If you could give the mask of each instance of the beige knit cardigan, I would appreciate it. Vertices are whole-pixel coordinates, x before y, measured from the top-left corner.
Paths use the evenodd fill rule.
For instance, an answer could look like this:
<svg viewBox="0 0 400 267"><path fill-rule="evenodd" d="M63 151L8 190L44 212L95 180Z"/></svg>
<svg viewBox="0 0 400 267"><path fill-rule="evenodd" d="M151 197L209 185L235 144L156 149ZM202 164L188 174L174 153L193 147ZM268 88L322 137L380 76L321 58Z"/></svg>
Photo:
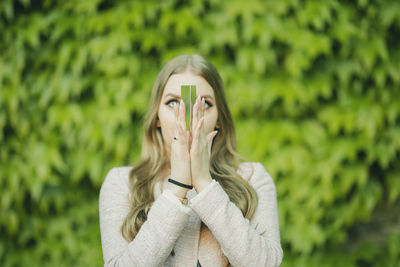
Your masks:
<svg viewBox="0 0 400 267"><path fill-rule="evenodd" d="M127 242L121 234L121 226L130 209L129 174L132 167L117 167L110 170L106 177L100 190L99 207L101 239L103 252L104 266L196 266L198 260L202 267L215 266L280 266L283 256L280 240L276 191L272 178L261 164L257 162L246 162L239 165L238 173L256 190L259 199L256 211L251 220L244 218L239 208L229 200L228 196L219 183L214 180L204 189L198 195L194 188L187 193L188 202L187 206L181 204L177 197L167 188L167 181L159 182L155 188L155 200L149 212L148 217L133 241ZM176 255L170 254L173 249Z"/></svg>

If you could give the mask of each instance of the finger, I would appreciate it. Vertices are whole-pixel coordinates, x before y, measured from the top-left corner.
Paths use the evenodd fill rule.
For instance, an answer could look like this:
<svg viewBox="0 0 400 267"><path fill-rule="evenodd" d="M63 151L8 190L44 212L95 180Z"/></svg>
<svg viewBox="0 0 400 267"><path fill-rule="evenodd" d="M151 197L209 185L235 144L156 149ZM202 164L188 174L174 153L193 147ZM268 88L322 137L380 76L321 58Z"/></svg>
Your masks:
<svg viewBox="0 0 400 267"><path fill-rule="evenodd" d="M177 136L178 132L178 122L179 110L177 106L175 106L174 109L175 126L174 129L174 136Z"/></svg>
<svg viewBox="0 0 400 267"><path fill-rule="evenodd" d="M211 151L213 140L217 134L218 132L218 130L212 132L207 136L208 144L208 154L211 155Z"/></svg>
<svg viewBox="0 0 400 267"><path fill-rule="evenodd" d="M197 123L198 125L199 115L199 95L196 99L196 101L193 107L193 115L191 129L191 138L190 143L192 144L193 142L194 134Z"/></svg>
<svg viewBox="0 0 400 267"><path fill-rule="evenodd" d="M179 109L179 123L181 128L184 129L185 129L185 133L186 132L186 128L185 111L185 104L183 100L181 98Z"/></svg>
<svg viewBox="0 0 400 267"><path fill-rule="evenodd" d="M179 135L179 139L180 137L181 144L187 144L188 137L187 132L185 126L184 126L180 123L178 123Z"/></svg>
<svg viewBox="0 0 400 267"><path fill-rule="evenodd" d="M191 129L193 132L198 122L199 118L199 106L200 100L199 102L200 97L199 95L196 99L196 101L193 107L193 112L192 125Z"/></svg>
<svg viewBox="0 0 400 267"><path fill-rule="evenodd" d="M191 150L198 151L199 140L200 130L200 129L203 119L200 119L194 130L192 139Z"/></svg>
<svg viewBox="0 0 400 267"><path fill-rule="evenodd" d="M178 122L180 117L180 105L176 105L178 106L174 106L174 111L175 121Z"/></svg>
<svg viewBox="0 0 400 267"><path fill-rule="evenodd" d="M204 116L205 104L205 100L206 99L202 98L201 105L201 116L203 119L204 120ZM201 131L200 136L201 134L204 138L206 135L205 128L204 124L206 123L203 122L201 129Z"/></svg>
<svg viewBox="0 0 400 267"><path fill-rule="evenodd" d="M179 107L178 106L174 106L174 113L175 119L176 121L179 115Z"/></svg>
<svg viewBox="0 0 400 267"><path fill-rule="evenodd" d="M202 98L202 99L201 103L202 101L201 108L201 115L204 116L205 106L205 98Z"/></svg>
<svg viewBox="0 0 400 267"><path fill-rule="evenodd" d="M173 151L174 151L178 140L177 140L174 139L175 136L177 139L181 138L179 136L179 132L177 120L175 120L175 125L174 129L170 129L169 131L171 140L171 158L174 154Z"/></svg>
<svg viewBox="0 0 400 267"><path fill-rule="evenodd" d="M197 126L196 127L194 135L194 140L198 141L199 137L200 137L201 129L203 125L204 119L204 117L200 119Z"/></svg>
<svg viewBox="0 0 400 267"><path fill-rule="evenodd" d="M174 130L171 129L168 131L172 139L172 144L170 145L172 145L174 140L173 137L177 135L177 130L175 126Z"/></svg>
<svg viewBox="0 0 400 267"><path fill-rule="evenodd" d="M175 126L176 132L175 130L175 135L180 142L184 143L186 139L185 128L183 128L181 123L180 120L182 112L181 111L181 107L176 107L177 112L178 116L176 118L175 122Z"/></svg>
<svg viewBox="0 0 400 267"><path fill-rule="evenodd" d="M174 109L176 115L175 119L176 136L179 140L180 141L184 140L183 132L181 128L181 123L180 123L182 112L181 110L182 106L183 105L178 105L180 106L175 106Z"/></svg>
<svg viewBox="0 0 400 267"><path fill-rule="evenodd" d="M192 138L192 143L191 148L194 148L198 146L199 137L199 133L200 125L202 121L201 118L198 122L198 123L194 129Z"/></svg>

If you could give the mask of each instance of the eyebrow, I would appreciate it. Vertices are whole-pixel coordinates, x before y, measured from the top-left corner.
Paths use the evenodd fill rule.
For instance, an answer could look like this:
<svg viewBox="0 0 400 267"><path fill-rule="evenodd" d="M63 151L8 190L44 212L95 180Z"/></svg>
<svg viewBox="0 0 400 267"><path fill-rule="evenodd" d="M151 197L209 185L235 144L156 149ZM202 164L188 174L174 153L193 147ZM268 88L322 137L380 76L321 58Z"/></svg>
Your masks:
<svg viewBox="0 0 400 267"><path fill-rule="evenodd" d="M167 96L177 97L175 98L180 98L180 96L172 93L169 93L165 95L164 98L169 97ZM203 95L200 97L204 98L202 97L206 98L209 98L213 100L214 100L212 96L208 94Z"/></svg>

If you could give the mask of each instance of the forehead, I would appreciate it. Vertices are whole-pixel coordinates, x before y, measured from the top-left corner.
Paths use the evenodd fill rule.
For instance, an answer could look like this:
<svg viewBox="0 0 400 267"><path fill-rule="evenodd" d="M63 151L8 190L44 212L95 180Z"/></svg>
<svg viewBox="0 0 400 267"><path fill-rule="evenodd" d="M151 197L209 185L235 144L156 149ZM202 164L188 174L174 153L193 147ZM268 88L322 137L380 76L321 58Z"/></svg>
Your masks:
<svg viewBox="0 0 400 267"><path fill-rule="evenodd" d="M169 93L175 94L181 96L181 85L196 85L196 94L201 95L210 94L214 99L214 90L209 84L202 76L193 74L189 72L180 73L174 74L170 76L164 89L163 96Z"/></svg>

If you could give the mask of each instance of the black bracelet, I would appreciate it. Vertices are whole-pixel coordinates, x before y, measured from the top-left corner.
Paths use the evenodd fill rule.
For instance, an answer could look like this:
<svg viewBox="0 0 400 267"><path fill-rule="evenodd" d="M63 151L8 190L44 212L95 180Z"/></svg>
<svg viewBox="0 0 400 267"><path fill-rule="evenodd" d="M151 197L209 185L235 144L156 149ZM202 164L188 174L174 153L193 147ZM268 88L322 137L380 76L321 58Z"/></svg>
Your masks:
<svg viewBox="0 0 400 267"><path fill-rule="evenodd" d="M192 189L193 187L193 186L181 183L177 181L172 179L168 179L168 182L170 182L174 184L188 189Z"/></svg>

